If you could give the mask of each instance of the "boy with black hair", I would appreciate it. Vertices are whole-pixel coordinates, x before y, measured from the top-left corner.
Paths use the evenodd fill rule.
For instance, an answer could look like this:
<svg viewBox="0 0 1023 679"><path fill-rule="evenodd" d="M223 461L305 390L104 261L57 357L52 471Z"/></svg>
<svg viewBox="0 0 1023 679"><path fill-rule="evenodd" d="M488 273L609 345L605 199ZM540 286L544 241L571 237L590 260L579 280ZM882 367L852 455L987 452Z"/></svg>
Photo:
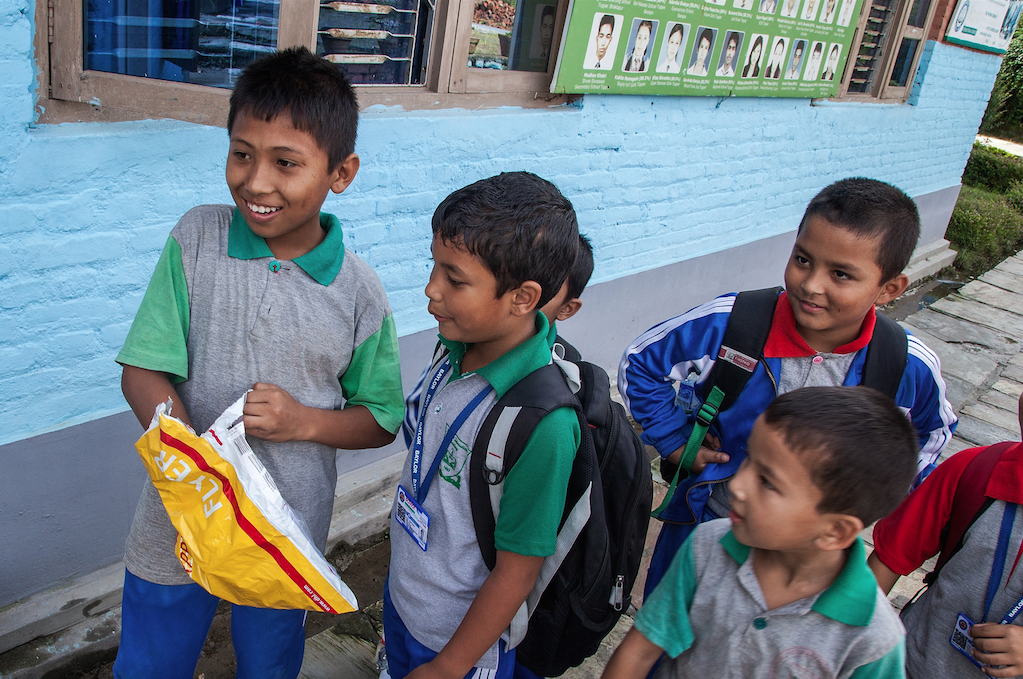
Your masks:
<svg viewBox="0 0 1023 679"><path fill-rule="evenodd" d="M657 677L723 676L750 679L803 676L899 679L904 676L904 630L867 567L860 531L899 503L916 473L917 442L914 428L890 399L869 388L809 387L779 396L754 423L745 460L730 483L732 506L730 517L705 523L688 537L662 580L644 602L633 626L604 671L607 679L642 679L665 652L670 657L658 667Z"/></svg>
<svg viewBox="0 0 1023 679"><path fill-rule="evenodd" d="M434 265L426 291L429 312L438 320L441 350L409 398L414 434L396 497L391 527L391 563L384 601L384 623L389 675L394 679L409 675L459 678L475 673L495 679L513 676L515 649L506 649L506 630L534 585L544 558L552 554L566 499L568 481L580 439L579 421L573 409L557 408L541 419L519 458L505 476L495 531L497 562L492 572L485 565L476 536L469 496L469 456L477 433L494 404L523 377L549 363L555 332L539 309L559 291L578 250L578 229L572 204L550 183L530 173L513 172L482 180L452 193L438 206L432 221Z"/></svg>
<svg viewBox="0 0 1023 679"><path fill-rule="evenodd" d="M729 503L726 481L735 473L745 456L746 442L755 419L776 396L804 386L851 386L863 383L868 348L895 353L896 347L874 347L875 324L884 322L876 316L875 306L895 300L909 285L904 270L919 237L919 218L914 201L896 187L872 179L850 178L827 186L808 204L784 273L785 289L778 295L762 349L750 356L722 344L737 295L726 294L647 330L625 352L618 373L619 391L643 431L642 439L669 461L681 465L677 487L658 515L664 521L647 578L646 592L653 589L687 535L698 523L728 515ZM898 405L906 411L919 435L919 475L925 476L951 436L957 420L946 397L938 359L920 340L906 333L906 363L894 395ZM699 399L705 402L714 393L703 388L719 358L728 369L744 371L748 379L730 407L715 414L708 430ZM697 425L708 435L682 459L688 440ZM894 334L900 341L903 331L892 323Z"/></svg>
<svg viewBox="0 0 1023 679"><path fill-rule="evenodd" d="M556 321L564 321L572 317L580 310L583 303L580 298L593 272L594 264L591 243L587 237L580 233L578 254L565 281L556 295L541 310L553 328ZM578 350L558 335L556 344L562 346L561 357L571 361L581 361L582 357Z"/></svg>
<svg viewBox="0 0 1023 679"><path fill-rule="evenodd" d="M902 575L908 575L938 554L937 567L924 579L929 588L904 607L901 616L907 632L907 676L917 678L978 676L975 667L992 677L1015 677L1023 675L1023 623L1020 617L1023 573L1018 564L1023 548L1023 521L1016 520L1017 508L1023 501L1023 443L1009 442L959 451L941 464L897 509L873 527L874 551L867 560L883 592L889 592ZM965 644L968 637L972 639L972 650Z"/></svg>
<svg viewBox="0 0 1023 679"><path fill-rule="evenodd" d="M170 235L117 361L123 365L122 391L141 424L147 428L157 404L173 399L173 415L202 432L241 394L251 389L243 411L248 443L274 479L284 499L302 515L318 549L325 548L334 499L337 449L377 447L389 443L400 424L402 399L394 321L383 289L375 273L352 252L345 251L340 221L320 210L329 190L339 194L353 181L360 164L354 149L358 110L353 88L340 70L301 47L278 52L245 68L232 94L228 124L230 140L226 177L235 205L200 206L185 214ZM174 554L175 531L154 487L147 479L126 546L121 641L113 675L120 678L191 678L219 600L191 581ZM296 677L303 661L305 611L232 607L232 635L240 677Z"/></svg>

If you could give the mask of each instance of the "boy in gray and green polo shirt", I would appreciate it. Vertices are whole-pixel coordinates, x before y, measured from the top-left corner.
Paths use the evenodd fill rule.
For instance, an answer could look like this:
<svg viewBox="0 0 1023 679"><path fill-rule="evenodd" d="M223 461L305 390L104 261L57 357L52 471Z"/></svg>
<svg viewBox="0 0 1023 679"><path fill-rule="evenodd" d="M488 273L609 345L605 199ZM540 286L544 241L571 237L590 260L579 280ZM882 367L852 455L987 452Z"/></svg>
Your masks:
<svg viewBox="0 0 1023 679"><path fill-rule="evenodd" d="M477 433L496 401L527 374L550 363L556 331L539 310L558 292L576 256L579 240L574 208L553 185L530 173L514 172L486 179L454 192L440 204L433 217L433 269L426 291L429 312L437 319L441 342L447 350L425 373L408 399L414 434L392 514L390 567L384 601L384 626L389 676L402 679L408 674L420 677L510 679L514 669L514 649L507 648L506 630L535 583L544 558L554 553L557 532L564 509L568 482L581 434L573 408L550 411L539 423L504 480L495 533L497 560L493 571L488 570L477 543L469 497L469 459Z"/></svg>
<svg viewBox="0 0 1023 679"><path fill-rule="evenodd" d="M340 222L319 210L329 190L340 194L354 178L360 161L353 152L358 108L351 85L337 68L302 48L279 52L246 68L232 93L228 129L231 141L226 176L236 205L201 206L188 211L172 230L117 362L123 364L122 392L143 426L148 426L156 404L172 398L172 414L202 432L247 389L244 422L248 443L274 479L284 499L301 514L317 547L325 548L334 499L337 449L376 447L391 442L401 422L402 400L395 328L384 290L372 269L344 247ZM153 484L146 482L126 546L122 636L113 675L120 678L191 678L218 601L190 579L173 553L176 534ZM240 677L296 677L303 661L305 612L233 607L232 634Z"/></svg>
<svg viewBox="0 0 1023 679"><path fill-rule="evenodd" d="M690 535L637 615L635 624L609 662L604 678L642 678L661 660L656 677L669 678L716 676L749 679L811 677L903 679L905 658L904 629L868 569L860 533L865 525L888 513L906 493L916 472L916 437L911 423L888 397L865 387L813 387L792 391L776 399L756 421L748 442L748 456L728 486L732 500L730 517L702 524Z"/></svg>

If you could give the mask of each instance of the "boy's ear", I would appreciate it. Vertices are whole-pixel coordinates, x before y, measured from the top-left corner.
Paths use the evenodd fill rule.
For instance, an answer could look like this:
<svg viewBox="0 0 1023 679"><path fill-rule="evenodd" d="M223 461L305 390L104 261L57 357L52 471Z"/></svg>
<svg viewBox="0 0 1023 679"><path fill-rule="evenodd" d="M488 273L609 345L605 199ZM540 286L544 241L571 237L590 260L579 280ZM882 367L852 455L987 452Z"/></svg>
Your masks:
<svg viewBox="0 0 1023 679"><path fill-rule="evenodd" d="M357 154L352 153L347 157L332 171L332 182L330 188L334 193L339 194L343 192L351 183L354 179L360 167L360 160Z"/></svg>
<svg viewBox="0 0 1023 679"><path fill-rule="evenodd" d="M536 310L542 293L542 288L539 283L530 280L523 283L517 288L511 292L511 311L514 316L522 316L530 314Z"/></svg>
<svg viewBox="0 0 1023 679"><path fill-rule="evenodd" d="M564 321L575 315L580 309L582 305L582 300L578 298L574 298L567 301L560 307L556 316L556 321Z"/></svg>
<svg viewBox="0 0 1023 679"><path fill-rule="evenodd" d="M844 550L849 547L864 528L863 520L851 515L850 514L828 514L823 517L826 523L825 530L815 539L815 546L822 551Z"/></svg>
<svg viewBox="0 0 1023 679"><path fill-rule="evenodd" d="M889 303L903 294L909 285L909 279L904 273L900 273L882 285L880 293L875 301L875 305L883 305Z"/></svg>

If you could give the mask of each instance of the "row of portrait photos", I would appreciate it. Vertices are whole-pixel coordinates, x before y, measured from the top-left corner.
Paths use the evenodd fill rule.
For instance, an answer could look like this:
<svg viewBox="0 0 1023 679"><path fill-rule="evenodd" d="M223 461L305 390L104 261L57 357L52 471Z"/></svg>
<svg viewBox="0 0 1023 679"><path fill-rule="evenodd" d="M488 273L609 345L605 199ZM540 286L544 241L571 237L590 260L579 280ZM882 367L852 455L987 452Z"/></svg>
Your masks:
<svg viewBox="0 0 1023 679"><path fill-rule="evenodd" d="M658 54L653 70L658 73L727 77L779 79L813 81L833 81L840 61L843 44L782 36L752 33L746 41L746 32L698 26L695 33L697 39L690 41L693 32L689 23L665 22L660 49L654 50L660 21L640 18L633 18L624 58L619 62L616 58L618 40L614 28L623 24L625 18L621 15L598 13L594 15L594 23L589 49L583 63L584 70L612 70L617 63L623 72L646 72L650 70L653 54ZM855 0L844 0L850 6L855 5ZM825 0L831 5L836 0Z"/></svg>

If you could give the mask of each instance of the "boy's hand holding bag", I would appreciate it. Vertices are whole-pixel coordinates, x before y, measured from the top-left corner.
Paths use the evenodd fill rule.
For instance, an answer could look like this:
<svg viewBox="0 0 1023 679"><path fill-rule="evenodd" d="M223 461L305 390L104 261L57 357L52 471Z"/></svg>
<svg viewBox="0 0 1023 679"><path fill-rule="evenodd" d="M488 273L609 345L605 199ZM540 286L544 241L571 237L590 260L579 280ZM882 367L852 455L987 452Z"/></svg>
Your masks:
<svg viewBox="0 0 1023 679"><path fill-rule="evenodd" d="M273 480L246 442L242 414L245 398L244 394L219 417L209 430L198 436L179 420L170 416L170 401L158 406L150 427L135 445L178 533L175 549L180 561L193 580L215 596L240 605L280 609L303 609L342 613L358 609L357 599L316 547L299 515L284 501Z"/></svg>

